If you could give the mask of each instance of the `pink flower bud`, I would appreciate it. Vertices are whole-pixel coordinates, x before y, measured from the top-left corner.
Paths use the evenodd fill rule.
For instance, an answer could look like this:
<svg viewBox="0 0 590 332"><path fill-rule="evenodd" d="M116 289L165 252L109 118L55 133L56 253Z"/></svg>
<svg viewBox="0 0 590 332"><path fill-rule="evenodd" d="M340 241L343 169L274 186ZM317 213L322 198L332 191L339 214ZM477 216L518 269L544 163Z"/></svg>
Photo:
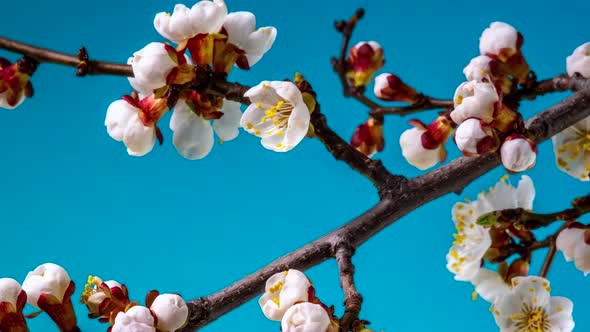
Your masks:
<svg viewBox="0 0 590 332"><path fill-rule="evenodd" d="M372 157L376 153L382 151L384 147L383 124L373 118L371 118L357 127L351 139L351 145L359 151L369 157Z"/></svg>
<svg viewBox="0 0 590 332"><path fill-rule="evenodd" d="M350 68L346 75L351 83L356 87L368 85L377 71L383 67L384 63L384 57L383 50L379 44L373 40L369 42L361 42L350 48L347 61Z"/></svg>
<svg viewBox="0 0 590 332"><path fill-rule="evenodd" d="M420 101L419 95L414 88L405 83L397 76L393 74L385 73L377 76L375 80L374 91L376 97L382 100L389 101L407 102L413 104Z"/></svg>
<svg viewBox="0 0 590 332"><path fill-rule="evenodd" d="M501 160L505 169L511 172L516 173L528 170L534 166L536 161L537 149L536 145L534 142L520 134L513 134L506 138L500 149Z"/></svg>
<svg viewBox="0 0 590 332"><path fill-rule="evenodd" d="M474 156L489 152L495 151L499 145L499 140L493 128L492 128L487 124L478 119L470 118L461 123L456 130L454 138L456 144L465 156Z"/></svg>

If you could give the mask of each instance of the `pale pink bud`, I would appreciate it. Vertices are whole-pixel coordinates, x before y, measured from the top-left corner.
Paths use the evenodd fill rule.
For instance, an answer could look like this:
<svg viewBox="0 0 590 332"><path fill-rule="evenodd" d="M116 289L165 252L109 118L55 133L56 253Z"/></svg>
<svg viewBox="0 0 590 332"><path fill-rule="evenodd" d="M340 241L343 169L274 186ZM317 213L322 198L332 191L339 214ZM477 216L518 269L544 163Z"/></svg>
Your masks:
<svg viewBox="0 0 590 332"><path fill-rule="evenodd" d="M537 148L535 143L522 135L514 134L506 138L500 149L501 158L504 168L510 172L516 173L528 170L535 165L537 152Z"/></svg>
<svg viewBox="0 0 590 332"><path fill-rule="evenodd" d="M567 68L568 75L573 76L576 72L581 74L584 78L590 78L590 42L588 42L575 49L572 55L568 56L566 60Z"/></svg>
<svg viewBox="0 0 590 332"><path fill-rule="evenodd" d="M464 82L456 89L454 97L454 109L450 115L453 121L458 124L469 118L477 118L489 124L494 118L494 112L497 106L497 102L499 101L499 96L495 88L491 83L474 81Z"/></svg>
<svg viewBox="0 0 590 332"><path fill-rule="evenodd" d="M474 156L489 152L494 151L498 148L499 141L494 130L487 124L478 119L470 118L461 123L456 130L454 138L455 142L464 155L469 156Z"/></svg>

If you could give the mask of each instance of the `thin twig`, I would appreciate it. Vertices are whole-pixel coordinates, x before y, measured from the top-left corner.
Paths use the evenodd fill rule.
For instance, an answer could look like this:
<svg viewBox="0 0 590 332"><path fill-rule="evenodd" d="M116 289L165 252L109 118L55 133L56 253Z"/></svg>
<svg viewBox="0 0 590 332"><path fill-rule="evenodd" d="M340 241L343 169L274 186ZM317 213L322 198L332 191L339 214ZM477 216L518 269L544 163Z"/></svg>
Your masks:
<svg viewBox="0 0 590 332"><path fill-rule="evenodd" d="M344 314L340 320L340 332L346 332L350 330L356 320L358 320L358 316L360 312L363 299L362 295L357 291L354 280L355 267L352 262L352 257L354 254L354 249L345 245L336 250L335 256L338 266L340 274L340 283L345 295L344 300L345 310Z"/></svg>
<svg viewBox="0 0 590 332"><path fill-rule="evenodd" d="M556 245L554 240L550 242L549 249L539 274L540 277L546 278L556 254L557 250Z"/></svg>

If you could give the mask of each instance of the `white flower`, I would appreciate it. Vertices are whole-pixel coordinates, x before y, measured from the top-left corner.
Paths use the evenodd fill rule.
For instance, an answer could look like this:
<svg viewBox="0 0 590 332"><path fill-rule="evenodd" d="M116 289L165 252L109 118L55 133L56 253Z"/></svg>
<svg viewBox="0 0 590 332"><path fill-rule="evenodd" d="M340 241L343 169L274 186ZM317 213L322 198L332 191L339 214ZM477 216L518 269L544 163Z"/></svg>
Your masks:
<svg viewBox="0 0 590 332"><path fill-rule="evenodd" d="M221 118L213 120L213 127L211 124L211 120L207 119L204 114L198 115L192 111L185 101L181 100L175 107L170 122L170 128L174 131L173 144L181 155L186 158L191 160L200 159L208 155L212 148L214 143L214 131L222 141L228 141L237 137L241 114L239 103L223 99L223 108L219 111L223 113Z"/></svg>
<svg viewBox="0 0 590 332"><path fill-rule="evenodd" d="M179 295L173 294L162 294L157 296L150 308L157 318L157 328L162 331L175 331L184 325L188 317L188 308L184 300Z"/></svg>
<svg viewBox="0 0 590 332"><path fill-rule="evenodd" d="M100 305L107 297L104 291L100 287L103 282L99 277L94 277L90 276L88 279L88 284L86 287L86 289L82 295L82 303L86 304L87 307L90 313L99 313ZM122 288L121 284L113 280L108 281L104 282L111 290L115 288Z"/></svg>
<svg viewBox="0 0 590 332"><path fill-rule="evenodd" d="M528 277L516 277L512 279L513 286L510 293L499 299L491 309L497 324L502 332L534 331L537 332L568 332L572 331L575 325L572 317L573 303L568 299L563 297L550 297L550 284L546 279L534 276Z"/></svg>
<svg viewBox="0 0 590 332"><path fill-rule="evenodd" d="M9 278L0 278L0 303L5 302L10 303L15 310L17 306L17 302L20 292L21 294L22 289L20 285L16 280Z"/></svg>
<svg viewBox="0 0 590 332"><path fill-rule="evenodd" d="M156 138L156 131L155 124L161 116L167 109L164 99L156 99L151 95L139 101L129 98L122 100L118 100L110 104L107 111L105 122L108 134L117 141L122 141L127 148L128 154L134 156L142 156L150 152L153 148Z"/></svg>
<svg viewBox="0 0 590 332"><path fill-rule="evenodd" d="M52 263L46 263L39 266L34 270L28 273L22 285L22 289L27 293L27 302L33 306L39 308L38 301L41 295L56 297L57 301L62 302L67 289L70 286L71 280L67 272L61 267Z"/></svg>
<svg viewBox="0 0 590 332"><path fill-rule="evenodd" d="M473 118L469 118L461 123L456 130L454 138L457 145L464 155L469 156L473 156L496 150L498 144L498 140L492 128L480 120Z"/></svg>
<svg viewBox="0 0 590 332"><path fill-rule="evenodd" d="M272 46L276 38L277 32L276 28L272 27L265 27L256 29L256 19L253 13L247 12L236 12L228 14L222 26L228 34L228 42L236 46L243 51L244 51L248 61L248 68L256 64L262 57Z"/></svg>
<svg viewBox="0 0 590 332"><path fill-rule="evenodd" d="M537 152L537 148L535 143L529 139L521 135L511 135L505 140L500 149L500 154L503 165L508 171L515 173L525 171L531 168L535 165Z"/></svg>
<svg viewBox="0 0 590 332"><path fill-rule="evenodd" d="M172 48L164 43L152 42L133 54L135 55L128 61L131 65L134 73L134 78L129 78L132 86L136 87L140 87L140 91L150 93L154 90L167 85L167 77L171 70L178 65L170 56L166 48Z"/></svg>
<svg viewBox="0 0 590 332"><path fill-rule="evenodd" d="M199 1L189 9L185 6L181 4L176 5L172 14L163 12L159 13L155 16L154 23L155 29L164 37L176 43L181 43L199 34L219 33L227 13L227 8L224 0L214 0L212 1Z"/></svg>
<svg viewBox="0 0 590 332"><path fill-rule="evenodd" d="M265 292L259 300L259 304L264 314L269 320L280 321L287 310L297 302L305 302L309 301L309 289L312 285L308 278L301 272L297 270L291 269L287 271L276 273L267 280L265 288Z"/></svg>
<svg viewBox="0 0 590 332"><path fill-rule="evenodd" d="M141 306L135 306L124 312L119 312L115 318L115 320L111 332L156 332L154 325L154 319L149 309L145 307Z"/></svg>
<svg viewBox="0 0 590 332"><path fill-rule="evenodd" d="M552 138L552 140L558 168L570 175L583 181L589 181L590 165L590 117L588 117L567 128Z"/></svg>
<svg viewBox="0 0 590 332"><path fill-rule="evenodd" d="M590 244L585 240L589 237L585 235L588 231L586 229L576 228L569 228L560 232L557 238L556 243L557 248L562 251L567 262L574 261L577 268L582 271L586 276L590 271Z"/></svg>
<svg viewBox="0 0 590 332"><path fill-rule="evenodd" d="M480 82L489 81L489 77L492 75L492 71L489 65L495 60L485 55L481 55L472 59L468 65L464 68L463 72L466 77L467 81L476 81Z"/></svg>
<svg viewBox="0 0 590 332"><path fill-rule="evenodd" d="M242 116L240 125L248 132L262 138L261 143L266 148L278 152L286 152L295 147L306 135L309 127L310 119L310 113L302 98L302 94L294 83L286 81L264 81L246 92L244 96L250 98L251 103Z"/></svg>
<svg viewBox="0 0 590 332"><path fill-rule="evenodd" d="M281 322L281 332L326 332L330 324L330 319L325 309L320 304L304 303L299 303L289 308L285 314Z"/></svg>
<svg viewBox="0 0 590 332"><path fill-rule="evenodd" d="M468 118L477 118L487 123L492 121L496 103L499 101L499 96L495 88L491 83L474 81L469 81L461 84L456 90L454 96L454 109L450 115L454 122L459 124Z"/></svg>
<svg viewBox="0 0 590 332"><path fill-rule="evenodd" d="M428 149L423 146L422 141L422 135L428 131L425 129L416 127L404 131L400 137L400 144L404 158L412 165L421 170L424 170L434 166L440 161L441 149L444 149L444 146L440 146L433 149Z"/></svg>
<svg viewBox="0 0 590 332"><path fill-rule="evenodd" d="M495 56L499 57L503 61L510 56L518 52L519 46L519 33L515 28L508 24L501 22L493 22L489 28L485 29L480 38L479 50L482 55Z"/></svg>
<svg viewBox="0 0 590 332"><path fill-rule="evenodd" d="M510 287L497 272L489 270L490 269L481 268L474 276L470 281L475 287L475 292L485 300L491 303L494 303L502 297L506 295L511 291Z"/></svg>
<svg viewBox="0 0 590 332"><path fill-rule="evenodd" d="M531 210L535 192L532 180L527 176L523 176L516 188L505 182L507 175L488 192L479 193L477 200L467 203L456 203L453 207L452 215L457 231L454 235L455 240L447 256L447 269L455 275L455 280L466 281L471 281L480 270L482 258L491 245L491 240L488 229L477 224L478 217L491 211L518 208Z"/></svg>
<svg viewBox="0 0 590 332"><path fill-rule="evenodd" d="M574 50L573 54L567 57L566 61L567 67L567 71L568 75L573 76L577 72L581 74L584 78L590 78L590 42L587 42Z"/></svg>

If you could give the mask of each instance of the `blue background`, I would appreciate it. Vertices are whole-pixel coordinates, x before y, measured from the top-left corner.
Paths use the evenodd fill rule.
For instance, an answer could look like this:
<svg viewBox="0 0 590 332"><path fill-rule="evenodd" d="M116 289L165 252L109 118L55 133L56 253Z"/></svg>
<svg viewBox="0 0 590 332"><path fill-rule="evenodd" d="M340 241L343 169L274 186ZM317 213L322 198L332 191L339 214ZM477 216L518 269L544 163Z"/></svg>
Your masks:
<svg viewBox="0 0 590 332"><path fill-rule="evenodd" d="M167 115L162 121L166 142L142 159L128 156L123 145L110 139L103 124L108 104L131 91L126 79L118 77L75 77L73 68L42 64L32 80L37 94L14 111L0 110L0 209L1 233L0 275L23 280L28 271L49 260L65 267L78 286L77 298L89 273L128 284L132 297L141 301L147 291L180 292L187 300L212 293L354 218L378 200L372 185L341 162L336 162L317 140L308 139L288 154L279 154L263 149L255 137L243 133L234 141L215 146L209 157L199 161L183 160L172 147ZM229 11L250 10L256 14L260 26L275 25L279 33L273 49L249 72L234 71L229 78L251 85L265 79L282 79L302 71L319 93L319 99L332 127L346 139L366 117L366 108L341 96L339 83L329 64L330 57L337 54L341 40L331 22L348 17L361 5L368 11L355 33L353 42L375 39L384 47L387 61L384 71L394 72L423 92L442 98L450 98L456 86L464 80L462 69L478 52L478 36L492 21L501 20L512 24L525 35L524 54L540 79L565 72L565 57L590 38L587 25L588 1L496 1L492 2L415 0L410 2L380 1L246 1L228 0ZM486 302L471 300L472 286L455 281L445 267L445 256L452 242L451 206L463 197L448 195L408 215L360 248L355 257L358 287L365 298L362 314L377 331L497 331ZM3 1L0 13L1 35L25 42L75 54L80 45L86 46L92 58L120 62L151 41L163 41L151 25L155 13L172 10L174 1L31 1ZM556 169L551 143L541 144L537 166L528 173L537 185L536 211L545 212L566 208L573 198L587 193L589 186ZM590 284L572 264L566 264L560 252L549 275L554 295L568 296L575 302L574 313L578 331L590 331ZM277 331L280 325L265 319L254 300L208 326L203 331ZM421 173L407 164L401 155L398 140L409 119L391 117L385 125L386 150L378 155L393 172L412 177ZM335 263L330 261L308 271L321 299L341 310L342 297ZM498 180L505 172L498 168L469 186L464 194L472 197ZM568 95L562 93L522 105L526 118ZM77 305L83 331L98 331L107 328L85 318L84 307ZM30 322L31 331L55 331L44 314ZM536 256L532 272L537 273L543 257ZM450 159L458 157L457 149L449 144ZM432 112L418 116L429 122L436 115ZM15 60L17 56L0 51L0 55Z"/></svg>

